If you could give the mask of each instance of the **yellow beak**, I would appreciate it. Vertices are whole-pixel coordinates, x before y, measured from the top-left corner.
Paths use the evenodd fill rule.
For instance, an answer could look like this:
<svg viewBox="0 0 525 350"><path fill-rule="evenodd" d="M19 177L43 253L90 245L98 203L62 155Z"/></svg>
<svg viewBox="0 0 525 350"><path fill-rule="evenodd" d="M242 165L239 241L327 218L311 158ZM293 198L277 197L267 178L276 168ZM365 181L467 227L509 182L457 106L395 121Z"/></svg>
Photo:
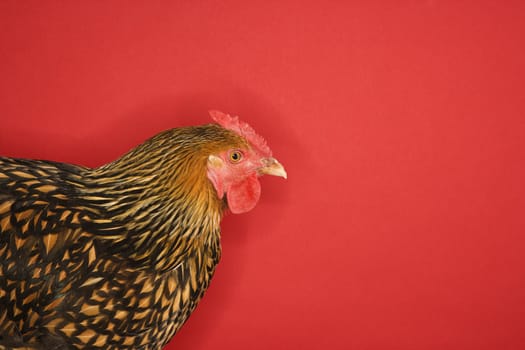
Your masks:
<svg viewBox="0 0 525 350"><path fill-rule="evenodd" d="M264 165L259 169L259 173L261 174L277 176L287 179L287 174L284 168L275 158L271 157L270 158L266 158L262 161Z"/></svg>

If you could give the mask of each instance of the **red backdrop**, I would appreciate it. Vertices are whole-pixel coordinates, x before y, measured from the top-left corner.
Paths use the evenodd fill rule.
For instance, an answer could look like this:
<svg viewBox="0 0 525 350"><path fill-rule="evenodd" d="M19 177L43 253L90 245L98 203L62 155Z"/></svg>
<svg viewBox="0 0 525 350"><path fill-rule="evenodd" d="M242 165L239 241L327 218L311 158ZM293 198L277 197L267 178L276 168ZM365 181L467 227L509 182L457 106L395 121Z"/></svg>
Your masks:
<svg viewBox="0 0 525 350"><path fill-rule="evenodd" d="M134 2L6 1L0 1L0 155L50 159L94 166L110 161L149 136L169 127L210 122L206 110L213 108L239 115L266 137L277 158L288 168L289 180L263 178L263 196L257 208L248 214L228 217L223 221L223 258L205 299L167 349L525 349L525 185L525 88L525 4L520 1L441 1L361 2L331 1L138 1Z"/></svg>

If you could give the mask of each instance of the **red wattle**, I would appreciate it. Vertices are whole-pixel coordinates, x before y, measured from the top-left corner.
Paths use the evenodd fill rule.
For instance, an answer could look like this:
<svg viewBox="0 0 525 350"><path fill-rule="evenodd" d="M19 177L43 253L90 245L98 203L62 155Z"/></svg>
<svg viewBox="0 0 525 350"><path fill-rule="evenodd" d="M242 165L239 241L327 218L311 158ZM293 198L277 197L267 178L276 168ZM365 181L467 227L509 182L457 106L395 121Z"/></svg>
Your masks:
<svg viewBox="0 0 525 350"><path fill-rule="evenodd" d="M244 180L238 183L232 184L229 188L227 192L227 198L228 206L232 213L236 214L243 213L249 211L254 208L258 201L260 197L261 192L261 188L256 174L253 175Z"/></svg>

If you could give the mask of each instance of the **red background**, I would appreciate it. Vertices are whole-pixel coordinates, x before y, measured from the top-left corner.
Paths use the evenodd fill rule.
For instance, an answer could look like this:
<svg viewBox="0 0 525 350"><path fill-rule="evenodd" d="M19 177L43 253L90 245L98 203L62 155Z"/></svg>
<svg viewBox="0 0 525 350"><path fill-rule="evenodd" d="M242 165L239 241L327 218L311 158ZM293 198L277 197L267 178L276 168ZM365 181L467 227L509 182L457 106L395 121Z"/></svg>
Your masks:
<svg viewBox="0 0 525 350"><path fill-rule="evenodd" d="M132 2L8 1L0 1L0 155L49 159L95 166L108 162L156 132L172 127L210 122L206 110L213 108L239 115L266 137L276 156L288 169L289 179L263 178L263 196L257 208L248 214L228 217L223 222L223 258L207 296L167 349L525 349L525 259L524 255L525 203L525 88L525 3L520 1L362 1L358 2L336 1L148 1Z"/></svg>

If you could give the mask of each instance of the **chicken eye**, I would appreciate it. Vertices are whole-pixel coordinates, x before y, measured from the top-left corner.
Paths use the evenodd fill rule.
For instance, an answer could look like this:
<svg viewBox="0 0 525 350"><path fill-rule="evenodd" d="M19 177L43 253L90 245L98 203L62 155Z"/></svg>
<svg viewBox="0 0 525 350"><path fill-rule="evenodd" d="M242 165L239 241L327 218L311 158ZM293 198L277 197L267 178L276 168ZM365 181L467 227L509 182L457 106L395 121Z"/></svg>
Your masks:
<svg viewBox="0 0 525 350"><path fill-rule="evenodd" d="M230 158L231 162L235 163L239 162L242 158L242 153L239 151L234 151L230 153Z"/></svg>

